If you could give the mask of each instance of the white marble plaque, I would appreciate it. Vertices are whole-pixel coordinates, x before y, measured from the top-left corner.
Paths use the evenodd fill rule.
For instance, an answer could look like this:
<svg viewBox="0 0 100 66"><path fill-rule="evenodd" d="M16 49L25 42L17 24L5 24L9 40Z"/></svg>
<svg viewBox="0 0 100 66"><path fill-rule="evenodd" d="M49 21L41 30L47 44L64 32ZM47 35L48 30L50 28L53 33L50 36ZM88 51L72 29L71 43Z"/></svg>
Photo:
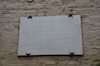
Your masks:
<svg viewBox="0 0 100 66"><path fill-rule="evenodd" d="M65 16L54 16L38 17L33 17L28 19L27 17L21 17L20 22L20 26L19 39L18 52L18 56L35 55L70 55L70 53L74 53L74 55L82 55L83 53L82 42L81 25L81 20L80 15L73 15L73 17L68 17L67 15Z"/></svg>

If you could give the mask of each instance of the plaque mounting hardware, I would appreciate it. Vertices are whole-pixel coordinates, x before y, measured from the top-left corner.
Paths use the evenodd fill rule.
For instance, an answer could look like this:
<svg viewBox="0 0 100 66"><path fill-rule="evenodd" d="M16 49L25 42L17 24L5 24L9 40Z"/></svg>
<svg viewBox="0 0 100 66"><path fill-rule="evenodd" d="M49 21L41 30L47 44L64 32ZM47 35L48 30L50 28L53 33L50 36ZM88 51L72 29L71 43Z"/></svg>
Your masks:
<svg viewBox="0 0 100 66"><path fill-rule="evenodd" d="M70 52L69 51L70 55L74 55L74 52Z"/></svg>
<svg viewBox="0 0 100 66"><path fill-rule="evenodd" d="M72 59L73 59L74 53L75 52L69 52Z"/></svg>
<svg viewBox="0 0 100 66"><path fill-rule="evenodd" d="M73 17L73 14L69 14L68 18L69 17Z"/></svg>
<svg viewBox="0 0 100 66"><path fill-rule="evenodd" d="M29 16L28 19L32 19L32 16Z"/></svg>
<svg viewBox="0 0 100 66"><path fill-rule="evenodd" d="M30 53L26 53L27 56L30 56L32 54Z"/></svg>

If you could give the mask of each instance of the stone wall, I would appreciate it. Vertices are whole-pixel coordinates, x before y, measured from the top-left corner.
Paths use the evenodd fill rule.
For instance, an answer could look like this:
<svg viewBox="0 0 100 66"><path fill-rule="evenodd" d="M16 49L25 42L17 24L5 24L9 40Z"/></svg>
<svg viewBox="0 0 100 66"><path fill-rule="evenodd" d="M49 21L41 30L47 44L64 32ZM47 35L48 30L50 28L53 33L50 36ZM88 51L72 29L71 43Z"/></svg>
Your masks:
<svg viewBox="0 0 100 66"><path fill-rule="evenodd" d="M0 66L94 66L100 62L100 0L34 0L34 2L30 3L27 2L27 0L0 0ZM32 15L33 16L53 16L69 14L70 13L72 13L77 15L81 15L82 19L82 29L83 41L84 55L82 56L74 56L73 59L69 56L42 56L24 57L17 57L18 41L19 31L19 27L20 17Z"/></svg>

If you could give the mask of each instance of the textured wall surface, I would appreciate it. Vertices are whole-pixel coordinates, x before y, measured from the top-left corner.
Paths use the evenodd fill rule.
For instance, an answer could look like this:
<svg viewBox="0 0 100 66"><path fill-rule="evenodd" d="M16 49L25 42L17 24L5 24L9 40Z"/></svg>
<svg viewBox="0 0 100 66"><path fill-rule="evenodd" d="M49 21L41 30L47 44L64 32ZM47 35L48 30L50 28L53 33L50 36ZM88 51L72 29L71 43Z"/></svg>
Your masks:
<svg viewBox="0 0 100 66"><path fill-rule="evenodd" d="M0 0L0 66L94 66L98 63L100 62L100 0L34 0L34 2L30 3L27 2L27 0ZM82 56L74 56L73 59L69 56L45 56L21 57L17 57L18 41L19 31L19 27L20 17L32 15L33 16L53 16L69 14L70 13L72 13L77 15L81 15L82 17L82 29L83 41L84 55Z"/></svg>

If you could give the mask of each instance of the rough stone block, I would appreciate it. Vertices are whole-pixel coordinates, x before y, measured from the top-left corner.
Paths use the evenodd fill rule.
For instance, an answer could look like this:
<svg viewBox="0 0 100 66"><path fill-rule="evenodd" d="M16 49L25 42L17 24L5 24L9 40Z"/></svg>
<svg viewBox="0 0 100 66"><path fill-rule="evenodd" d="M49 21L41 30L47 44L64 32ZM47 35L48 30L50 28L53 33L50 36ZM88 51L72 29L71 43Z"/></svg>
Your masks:
<svg viewBox="0 0 100 66"><path fill-rule="evenodd" d="M23 4L23 8L24 6L26 10L29 9L41 9L45 6L42 6L45 4L40 4L36 3L34 4Z"/></svg>
<svg viewBox="0 0 100 66"><path fill-rule="evenodd" d="M25 66L22 64L4 64L6 65L2 65L5 66Z"/></svg>
<svg viewBox="0 0 100 66"><path fill-rule="evenodd" d="M70 62L66 65L69 66L77 66L78 63L73 61L71 62Z"/></svg>
<svg viewBox="0 0 100 66"><path fill-rule="evenodd" d="M42 66L56 66L56 63L51 61L47 61L49 62L45 62Z"/></svg>
<svg viewBox="0 0 100 66"><path fill-rule="evenodd" d="M20 1L18 0L3 0L6 2L14 3Z"/></svg>
<svg viewBox="0 0 100 66"><path fill-rule="evenodd" d="M4 5L3 3L0 3L0 13L1 13L5 10Z"/></svg>
<svg viewBox="0 0 100 66"><path fill-rule="evenodd" d="M17 2L16 1L13 5L13 3L7 3L9 2L5 3L5 5L6 9L11 10L13 10L24 9L24 7L22 7L22 4Z"/></svg>
<svg viewBox="0 0 100 66"><path fill-rule="evenodd" d="M21 3L28 1L26 0L19 0L19 2L23 2Z"/></svg>
<svg viewBox="0 0 100 66"><path fill-rule="evenodd" d="M67 62L61 62L56 65L58 66L67 66Z"/></svg>

